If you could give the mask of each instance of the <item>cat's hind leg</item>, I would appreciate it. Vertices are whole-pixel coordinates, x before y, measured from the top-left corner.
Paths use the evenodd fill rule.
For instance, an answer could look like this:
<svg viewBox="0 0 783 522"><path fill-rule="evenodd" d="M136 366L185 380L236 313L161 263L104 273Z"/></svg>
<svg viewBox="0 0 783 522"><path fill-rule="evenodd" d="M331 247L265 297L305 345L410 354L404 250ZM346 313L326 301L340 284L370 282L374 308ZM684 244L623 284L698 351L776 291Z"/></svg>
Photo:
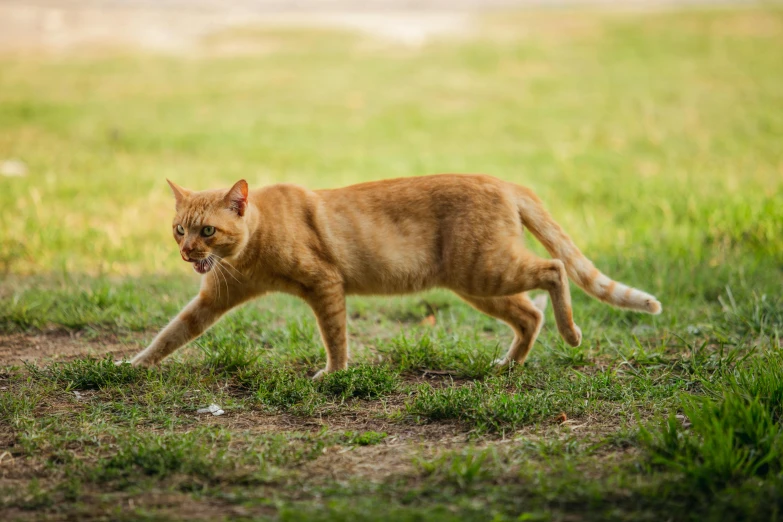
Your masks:
<svg viewBox="0 0 783 522"><path fill-rule="evenodd" d="M534 343L540 331L543 321L543 313L525 293L509 296L483 298L461 295L463 299L481 312L501 320L509 325L516 334L506 355L496 361L497 365L503 366L513 363L523 363Z"/></svg>
<svg viewBox="0 0 783 522"><path fill-rule="evenodd" d="M472 281L485 281L486 286L480 284L471 289L470 295L484 297L514 295L534 289L546 290L551 300L558 330L565 341L572 346L579 346L582 336L580 328L573 321L569 283L565 267L561 260L541 258L521 247L514 247L509 251L505 250L492 252L480 269L481 277L475 277Z"/></svg>
<svg viewBox="0 0 783 522"><path fill-rule="evenodd" d="M558 330L563 339L571 346L580 346L582 338L582 333L579 327L574 323L569 284L564 264L558 259L540 259L536 267L541 275L541 287L549 292Z"/></svg>

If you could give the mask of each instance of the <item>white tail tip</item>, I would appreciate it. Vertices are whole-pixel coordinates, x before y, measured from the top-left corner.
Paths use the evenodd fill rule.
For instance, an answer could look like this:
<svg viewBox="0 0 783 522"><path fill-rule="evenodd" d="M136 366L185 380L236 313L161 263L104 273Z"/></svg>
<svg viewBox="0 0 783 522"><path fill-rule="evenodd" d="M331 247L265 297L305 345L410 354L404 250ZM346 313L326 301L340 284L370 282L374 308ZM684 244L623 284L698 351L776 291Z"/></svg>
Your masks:
<svg viewBox="0 0 783 522"><path fill-rule="evenodd" d="M646 300L645 305L646 303L646 311L653 315L659 315L662 311L662 307L661 303L657 300L653 298Z"/></svg>

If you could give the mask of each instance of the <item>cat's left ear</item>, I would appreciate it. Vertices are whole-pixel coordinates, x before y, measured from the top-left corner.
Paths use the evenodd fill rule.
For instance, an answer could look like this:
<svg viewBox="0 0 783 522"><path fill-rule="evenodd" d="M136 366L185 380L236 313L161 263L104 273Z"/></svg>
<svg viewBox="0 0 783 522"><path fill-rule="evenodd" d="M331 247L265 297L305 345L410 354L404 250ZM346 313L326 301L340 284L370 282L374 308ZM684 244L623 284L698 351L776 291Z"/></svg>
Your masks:
<svg viewBox="0 0 783 522"><path fill-rule="evenodd" d="M248 193L248 183L243 179L233 185L225 197L228 208L235 212L240 216L243 216L246 210Z"/></svg>
<svg viewBox="0 0 783 522"><path fill-rule="evenodd" d="M168 182L175 197L177 211L179 209L184 201L192 192L179 186L171 181L167 179L166 181Z"/></svg>

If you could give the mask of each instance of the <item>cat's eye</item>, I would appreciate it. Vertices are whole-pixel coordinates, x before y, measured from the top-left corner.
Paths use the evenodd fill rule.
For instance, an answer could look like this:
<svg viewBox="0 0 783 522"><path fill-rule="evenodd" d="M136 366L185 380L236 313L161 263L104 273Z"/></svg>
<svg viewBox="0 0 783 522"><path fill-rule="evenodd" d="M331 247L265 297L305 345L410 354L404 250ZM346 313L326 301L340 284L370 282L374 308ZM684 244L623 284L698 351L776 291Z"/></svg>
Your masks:
<svg viewBox="0 0 783 522"><path fill-rule="evenodd" d="M213 236L215 232L215 228L212 226L206 226L202 228L201 233L202 236L207 237Z"/></svg>
<svg viewBox="0 0 783 522"><path fill-rule="evenodd" d="M184 235L185 233L185 231L182 225L177 225L176 228L177 233L180 235Z"/></svg>

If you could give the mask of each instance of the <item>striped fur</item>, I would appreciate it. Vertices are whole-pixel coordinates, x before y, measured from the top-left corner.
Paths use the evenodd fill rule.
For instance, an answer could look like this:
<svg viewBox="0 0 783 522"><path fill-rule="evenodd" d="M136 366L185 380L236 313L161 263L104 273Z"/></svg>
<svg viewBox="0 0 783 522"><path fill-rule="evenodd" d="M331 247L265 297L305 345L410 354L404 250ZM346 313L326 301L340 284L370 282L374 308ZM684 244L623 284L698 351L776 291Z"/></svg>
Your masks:
<svg viewBox="0 0 783 522"><path fill-rule="evenodd" d="M524 225L546 249L554 257L564 262L569 278L588 294L613 306L657 315L661 313L662 307L659 301L653 296L642 291L613 280L598 270L590 260L584 255L547 211L538 197L528 189L520 189L519 203L520 217Z"/></svg>

